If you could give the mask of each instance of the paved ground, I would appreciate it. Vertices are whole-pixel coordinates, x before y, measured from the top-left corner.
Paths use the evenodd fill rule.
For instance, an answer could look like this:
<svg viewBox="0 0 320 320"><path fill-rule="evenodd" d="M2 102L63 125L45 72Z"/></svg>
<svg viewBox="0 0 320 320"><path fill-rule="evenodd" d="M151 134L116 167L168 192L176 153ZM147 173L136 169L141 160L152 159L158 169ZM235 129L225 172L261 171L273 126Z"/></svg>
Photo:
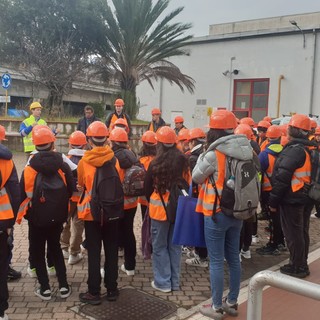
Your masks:
<svg viewBox="0 0 320 320"><path fill-rule="evenodd" d="M36 280L32 279L26 274L28 257L27 224L25 220L21 225L15 227L15 245L13 257L13 267L18 270L22 271L22 278L18 281L13 281L9 283L10 298L9 303L10 308L7 312L12 319L85 319L76 314L70 309L81 304L78 299L79 292L85 291L87 287L86 283L87 275L87 259L86 257L78 264L71 266L67 265L68 281L72 285L73 293L68 299L64 300L57 297L48 302L44 302L34 295L34 290L37 284ZM183 257L181 267L181 291L177 291L167 294L156 291L152 289L150 283L153 279L151 260L144 261L140 252L140 242L141 214L138 210L135 220L135 232L137 239L137 245L138 251L136 273L135 277L129 277L119 270L119 287L131 286L172 302L176 304L178 308L177 316L175 316L171 319L203 319L197 312L198 310L197 306L210 298L210 285L208 268L203 268L187 266L185 262L186 257ZM271 267L280 263L289 257L286 253L279 256L271 257L263 257L255 253L255 249L259 246L256 245L251 248L252 254L252 258L248 260L243 259L242 266L242 273L243 287L250 277L257 272ZM320 219L312 218L310 230L312 249L320 247ZM24 154L16 153L14 159L20 176L25 160ZM267 242L267 235L264 230L265 222L259 224L259 233L262 243ZM57 283L55 277L50 279L53 289L57 290ZM119 266L123 263L122 257L119 261ZM228 276L226 272L225 278L227 283Z"/></svg>

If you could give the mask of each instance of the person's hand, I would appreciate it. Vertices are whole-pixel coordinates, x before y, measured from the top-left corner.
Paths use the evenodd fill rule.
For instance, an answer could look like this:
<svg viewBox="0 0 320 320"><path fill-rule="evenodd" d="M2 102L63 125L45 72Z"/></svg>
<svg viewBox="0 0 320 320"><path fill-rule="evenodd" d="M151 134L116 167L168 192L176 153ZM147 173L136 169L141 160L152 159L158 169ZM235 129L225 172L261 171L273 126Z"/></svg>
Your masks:
<svg viewBox="0 0 320 320"><path fill-rule="evenodd" d="M78 191L81 192L83 192L84 188L84 187L77 184L77 186L76 186Z"/></svg>
<svg viewBox="0 0 320 320"><path fill-rule="evenodd" d="M273 213L277 211L277 208L274 208L269 206L269 208L270 212L274 212Z"/></svg>

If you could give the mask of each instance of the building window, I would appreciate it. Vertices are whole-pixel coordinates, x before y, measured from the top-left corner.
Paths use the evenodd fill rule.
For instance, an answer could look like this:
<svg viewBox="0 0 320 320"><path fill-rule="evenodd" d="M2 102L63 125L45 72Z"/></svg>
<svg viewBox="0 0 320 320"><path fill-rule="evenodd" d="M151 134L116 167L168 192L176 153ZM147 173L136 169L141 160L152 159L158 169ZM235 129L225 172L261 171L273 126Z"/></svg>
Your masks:
<svg viewBox="0 0 320 320"><path fill-rule="evenodd" d="M206 105L207 104L207 100L205 99L197 99L196 101L196 105Z"/></svg>
<svg viewBox="0 0 320 320"><path fill-rule="evenodd" d="M261 120L265 116L268 114L268 108L269 86L269 79L245 79L243 80L234 80L234 92L233 107L233 111L238 118L248 117L252 117L256 122Z"/></svg>

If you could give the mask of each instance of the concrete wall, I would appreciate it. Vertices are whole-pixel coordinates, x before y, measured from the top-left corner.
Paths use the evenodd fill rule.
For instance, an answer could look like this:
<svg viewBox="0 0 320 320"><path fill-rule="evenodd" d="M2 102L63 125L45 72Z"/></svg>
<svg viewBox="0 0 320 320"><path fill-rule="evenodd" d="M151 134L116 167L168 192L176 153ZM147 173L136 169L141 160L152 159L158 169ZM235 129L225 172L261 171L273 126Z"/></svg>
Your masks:
<svg viewBox="0 0 320 320"><path fill-rule="evenodd" d="M19 128L22 120L0 120L0 124L6 128L6 135L7 141L3 141L3 144L7 146L10 150L19 152L23 152L23 142L22 138L19 133ZM69 148L68 139L71 133L75 131L77 127L77 123L61 122L48 122L48 126L51 128L57 128L61 131L56 137L57 139L55 143L57 151L67 153ZM147 125L132 125L133 136L129 143L133 151L137 154L142 145L140 139L142 135L147 129Z"/></svg>

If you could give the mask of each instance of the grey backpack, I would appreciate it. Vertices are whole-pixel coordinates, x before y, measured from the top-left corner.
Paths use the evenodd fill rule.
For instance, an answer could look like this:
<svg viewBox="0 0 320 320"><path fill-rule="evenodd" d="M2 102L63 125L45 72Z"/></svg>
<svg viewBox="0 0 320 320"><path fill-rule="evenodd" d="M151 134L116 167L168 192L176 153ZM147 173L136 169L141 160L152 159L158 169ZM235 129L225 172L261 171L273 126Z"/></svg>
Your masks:
<svg viewBox="0 0 320 320"><path fill-rule="evenodd" d="M226 174L223 188L221 196L219 197L220 201L220 206L223 213L228 216L232 216L240 220L246 220L254 215L258 206L260 197L261 185L258 167L253 159L249 160L241 160L234 158L226 157ZM213 180L213 185L217 195L217 189Z"/></svg>

